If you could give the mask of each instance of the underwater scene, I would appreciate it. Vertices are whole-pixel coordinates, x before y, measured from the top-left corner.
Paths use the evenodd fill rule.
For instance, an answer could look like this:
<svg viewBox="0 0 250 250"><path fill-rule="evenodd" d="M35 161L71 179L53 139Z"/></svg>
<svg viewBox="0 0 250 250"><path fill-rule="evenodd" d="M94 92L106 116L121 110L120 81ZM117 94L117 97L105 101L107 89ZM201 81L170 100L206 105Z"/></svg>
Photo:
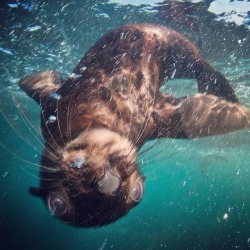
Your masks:
<svg viewBox="0 0 250 250"><path fill-rule="evenodd" d="M110 224L99 227L75 227L55 218L49 212L43 201L28 193L29 187L39 187L39 168L43 145L40 124L40 106L22 91L18 84L19 79L25 75L48 70L58 72L63 79L67 78L83 56L99 38L111 30L126 24L137 23L151 23L172 28L185 36L196 45L201 53L208 62L222 72L233 88L241 104L250 108L250 1L218 0L163 1L159 0L55 0L51 1L39 0L1 0L0 7L0 235L0 250L28 249L38 250L47 249L126 250L143 249L147 250L172 249L250 249L250 128L219 135L190 139L163 138L146 142L139 151L137 161L140 170L145 177L143 196L141 202L122 217ZM188 96L198 92L195 80L179 79L170 79L162 84L160 90L176 97Z"/></svg>

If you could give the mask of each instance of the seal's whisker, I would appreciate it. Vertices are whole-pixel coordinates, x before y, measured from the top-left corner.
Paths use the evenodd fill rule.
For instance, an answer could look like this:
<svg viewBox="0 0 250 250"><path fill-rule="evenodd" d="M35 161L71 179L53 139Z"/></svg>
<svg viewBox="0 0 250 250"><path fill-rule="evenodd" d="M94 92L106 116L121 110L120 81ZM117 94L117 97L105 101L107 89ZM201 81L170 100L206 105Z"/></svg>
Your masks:
<svg viewBox="0 0 250 250"><path fill-rule="evenodd" d="M142 158L146 153L154 148L155 148L161 144L165 141L166 137L164 137L160 138L159 134L155 139L154 137L155 142L156 143L154 143L147 148L142 151L138 153L138 159ZM176 129L172 131L174 134L175 132L177 129L178 128L174 128ZM178 125L180 123L176 124ZM177 127L179 126L175 126ZM171 135L170 133L169 135ZM165 148L164 150L166 150Z"/></svg>
<svg viewBox="0 0 250 250"><path fill-rule="evenodd" d="M47 130L49 134L49 135L53 141L55 146L58 148L56 150L51 144L50 146L59 153L61 150L61 148L56 141L51 133L51 132L47 124L47 122L44 115L44 111L42 105L42 101L40 97L41 114L43 120Z"/></svg>
<svg viewBox="0 0 250 250"><path fill-rule="evenodd" d="M71 142L72 139L71 134L71 109L72 111L71 106L71 97L70 97L68 106L67 107L67 122L66 120L67 128L67 136Z"/></svg>
<svg viewBox="0 0 250 250"><path fill-rule="evenodd" d="M158 146L163 142L165 138L163 138L166 137L171 137L172 134L176 134L175 133L179 128L180 123L181 125L181 121L179 121L176 125L174 129L170 131L167 135L162 138L160 140L158 136L156 139L157 139L155 143L148 148L138 154L138 159L142 158L143 156L144 155L149 151L154 148ZM166 151L166 147L164 150L160 150L163 152ZM188 111L186 110L185 110L184 113ZM162 122L164 123L163 120ZM153 158L152 156L151 158Z"/></svg>
<svg viewBox="0 0 250 250"><path fill-rule="evenodd" d="M41 172L43 172L56 173L60 172L60 169L57 167L47 167L42 165L40 166Z"/></svg>
<svg viewBox="0 0 250 250"><path fill-rule="evenodd" d="M144 132L146 128L150 118L150 116L146 115L146 116L142 125L139 132L137 137L134 143L136 146L137 144L140 140L143 135Z"/></svg>
<svg viewBox="0 0 250 250"><path fill-rule="evenodd" d="M59 118L59 111L58 102L59 102L57 99L56 104L57 106L56 110L57 118L57 123L59 132L63 145L65 145L65 142L62 135L60 123Z"/></svg>
<svg viewBox="0 0 250 250"><path fill-rule="evenodd" d="M140 140L144 133L146 128L147 128L148 122L149 122L151 117L150 115L150 111L148 109L148 114L146 114L146 116L144 120L144 122L137 137L135 141L135 145L137 145L137 144ZM155 91L154 92L153 105L154 107L155 97Z"/></svg>
<svg viewBox="0 0 250 250"><path fill-rule="evenodd" d="M128 165L132 164L134 162L131 162L135 159L133 158L136 158L137 154L137 149L135 145L134 144L132 148L127 155L127 158L129 155L131 159L128 163ZM133 153L131 156L130 154L133 152Z"/></svg>
<svg viewBox="0 0 250 250"><path fill-rule="evenodd" d="M155 141L155 143L154 143L150 146L144 150L138 153L138 159L140 159L145 154L152 149L156 147L161 144L164 139L164 138L159 139L159 135L156 135L158 136L154 139ZM152 136L155 131L153 130L150 135L149 138Z"/></svg>
<svg viewBox="0 0 250 250"><path fill-rule="evenodd" d="M33 130L39 135L41 135L41 130L40 133L38 131L30 121L25 113L21 107L20 102L19 104L13 95L12 94L12 99L15 105L15 106L19 113L26 126L30 132L42 147L44 146L40 139L36 135L32 130ZM39 150L36 149L36 146L31 145L31 143L29 141L25 140L28 144L40 154ZM56 159L57 157L52 153L54 152L50 151L47 147L47 149L52 156ZM43 155L47 158L49 157L47 155ZM18 132L16 133L20 136ZM51 159L50 157L49 159ZM40 130L40 127L39 128Z"/></svg>
<svg viewBox="0 0 250 250"><path fill-rule="evenodd" d="M155 143L154 143L147 148L141 152L139 152L138 157L138 159L140 159L147 153L151 150L157 147L165 141L165 140L164 136L163 138L156 137L158 138L154 138L156 139ZM168 135L170 137L171 137L171 133L175 134L174 133L176 132L177 128L174 129L176 130L172 130ZM167 150L167 148L165 148L160 151L162 152L159 152L155 153L155 156L157 153L157 155ZM152 156L151 154L151 158L154 158L154 155ZM176 124L178 125L180 123ZM175 126L177 127L179 126Z"/></svg>
<svg viewBox="0 0 250 250"><path fill-rule="evenodd" d="M133 112L131 109L131 112L129 126L127 138L131 139L130 136L131 138L131 133L133 118L132 120L133 116ZM139 98L139 93L136 93L136 95L134 98L137 99ZM135 93L133 93L134 94L135 96Z"/></svg>
<svg viewBox="0 0 250 250"><path fill-rule="evenodd" d="M131 156L130 154L133 152L134 152L132 156L131 159L131 161L129 163L133 160L134 156L135 158L137 154L137 149L135 145L134 144L129 152L126 156L127 157Z"/></svg>
<svg viewBox="0 0 250 250"><path fill-rule="evenodd" d="M132 217L137 220L141 223L147 226L151 226L151 225L145 222L137 216L134 216L132 213L131 215Z"/></svg>
<svg viewBox="0 0 250 250"><path fill-rule="evenodd" d="M138 153L138 159L140 159L142 157L148 152L162 143L163 140L161 140L157 139L154 143L144 150Z"/></svg>
<svg viewBox="0 0 250 250"><path fill-rule="evenodd" d="M157 139L156 143L152 145L147 149L146 149L143 151L139 153L139 157L142 157L144 153L148 152L151 149L157 146L162 143L163 140L164 142L164 137L167 138L165 137L170 137L175 134L178 129L179 129L181 124L181 120L179 120L175 127L175 128L170 131L169 132L169 133L159 140L159 136L158 136L154 139ZM187 111L187 109L186 109L183 114L184 115ZM163 122L163 121L161 122L167 125L169 124Z"/></svg>
<svg viewBox="0 0 250 250"><path fill-rule="evenodd" d="M133 146L127 156L127 157L131 155L129 154L135 150L136 151L137 151L137 147L136 146L138 142L143 134L143 132L146 128L147 127L147 123L150 118L148 119L145 121L145 119L143 124L144 125L142 125L139 133Z"/></svg>
<svg viewBox="0 0 250 250"><path fill-rule="evenodd" d="M34 145L27 139L16 129L12 123L7 117L2 110L1 108L0 111L0 112L3 116L9 125L15 133L20 138L26 143L40 155L41 154L40 150L37 149L37 145ZM8 149L8 151L6 147L4 148L9 152L13 153L12 151ZM44 157L48 158L48 156L44 155ZM41 142L40 144L42 145Z"/></svg>
<svg viewBox="0 0 250 250"><path fill-rule="evenodd" d="M27 173L31 176L37 179L42 180L42 178L41 178L38 176L31 173L24 168L22 167L21 169ZM45 179L43 179L43 180L44 180Z"/></svg>
<svg viewBox="0 0 250 250"><path fill-rule="evenodd" d="M31 165L35 166L36 168L41 166L39 165L41 164L37 164L24 159L16 154L12 151L9 149L4 145L0 142L0 146L3 148L9 153L16 158L22 161L23 162L28 164Z"/></svg>
<svg viewBox="0 0 250 250"><path fill-rule="evenodd" d="M42 144L41 139L38 138L32 131L32 129L36 132L38 136L41 136L41 132L40 134L39 132L30 121L29 119L21 107L20 103L19 103L13 95L11 95L13 101L15 105L15 106L22 118L25 123L26 126L35 138L40 144ZM30 126L27 125L29 124Z"/></svg>
<svg viewBox="0 0 250 250"><path fill-rule="evenodd" d="M42 178L38 176L33 174L26 169L22 167L23 172L24 171L33 177L40 180L45 181L54 181L52 182L57 181L62 179L48 178Z"/></svg>
<svg viewBox="0 0 250 250"><path fill-rule="evenodd" d="M46 186L46 185L42 187L39 188L40 191L44 191L49 189L54 188L60 187L61 183L61 179L56 179L58 180L52 181L54 182L52 183L56 185L51 185ZM45 179L45 181L51 181L52 182L50 179Z"/></svg>
<svg viewBox="0 0 250 250"><path fill-rule="evenodd" d="M132 126L132 121L133 113L131 112L129 125L128 132L126 138L130 139L131 130Z"/></svg>
<svg viewBox="0 0 250 250"><path fill-rule="evenodd" d="M172 152L166 156L166 154L162 153L166 151L165 150L161 150L161 152L160 153L156 152L155 154L151 155L150 154L150 158L142 159L140 161L140 163L139 163L142 168L154 166L156 168L157 168L163 165L167 165L167 162L180 152L179 150L174 151L170 151Z"/></svg>
<svg viewBox="0 0 250 250"><path fill-rule="evenodd" d="M50 154L41 153L41 151L37 149L37 145L34 145L27 139L16 129L12 123L7 117L2 110L1 108L0 111L5 119L8 123L11 128L12 128L16 135L20 136L18 137L20 138L31 147L31 148L44 157L48 159L53 160L57 159L57 155L56 157L52 152L52 151L45 147L48 151ZM1 143L0 144L4 149L15 157L24 162L30 164L28 165L33 165L37 167L41 167L40 166L39 164L36 164L30 161L28 161L14 153L13 150L11 150L5 146ZM39 140L38 137L37 140ZM42 145L41 142L40 144ZM22 118L23 120L23 117Z"/></svg>
<svg viewBox="0 0 250 250"><path fill-rule="evenodd" d="M150 159L153 160L154 160L157 155L157 157L159 156L163 153L166 152L169 146L167 144L167 147L163 148L165 149L157 150L157 152L153 153L150 154ZM165 140L160 140L159 143L154 143L151 148L147 151L147 150L144 151L144 155L143 153L139 158L138 156L138 159L142 159L142 157L146 155L147 152L153 149L157 147L159 148L159 145L163 143L162 142Z"/></svg>
<svg viewBox="0 0 250 250"><path fill-rule="evenodd" d="M15 133L16 134L26 143L31 147L38 153L40 154L40 152L37 148L37 145L34 145L27 139L16 129L12 123L7 117L4 113L0 107L0 112L3 116L9 125Z"/></svg>

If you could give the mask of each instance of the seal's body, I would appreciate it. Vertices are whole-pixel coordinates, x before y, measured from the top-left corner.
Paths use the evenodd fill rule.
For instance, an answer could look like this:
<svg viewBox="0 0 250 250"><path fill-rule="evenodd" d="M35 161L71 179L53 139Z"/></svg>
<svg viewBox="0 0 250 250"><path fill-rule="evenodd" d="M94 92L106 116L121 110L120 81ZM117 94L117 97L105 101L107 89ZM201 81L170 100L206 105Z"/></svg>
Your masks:
<svg viewBox="0 0 250 250"><path fill-rule="evenodd" d="M143 195L143 185L144 179L139 172L136 162L136 152L147 140L163 137L187 138L219 134L249 126L249 110L239 105L233 90L223 75L207 63L192 43L175 31L167 28L148 24L133 24L116 29L103 36L86 54L77 66L69 78L63 81L54 73L49 71L25 77L19 81L21 88L41 105L41 124L45 147L41 162L41 181L39 189L31 189L32 193L44 199L51 213L69 223L79 226L101 226L117 219L128 212L132 207L139 203ZM197 80L199 94L189 97L175 98L159 92L159 88L163 81L173 77L178 78L192 78Z"/></svg>

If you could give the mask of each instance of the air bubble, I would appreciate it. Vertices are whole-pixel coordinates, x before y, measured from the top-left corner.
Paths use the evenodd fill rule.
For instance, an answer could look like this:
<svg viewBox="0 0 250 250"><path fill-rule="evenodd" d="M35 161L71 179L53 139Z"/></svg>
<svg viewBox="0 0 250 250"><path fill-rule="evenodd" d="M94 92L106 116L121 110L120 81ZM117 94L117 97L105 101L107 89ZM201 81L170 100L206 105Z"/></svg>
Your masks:
<svg viewBox="0 0 250 250"><path fill-rule="evenodd" d="M59 100L61 99L61 97L58 93L54 92L53 91L50 95L50 97L54 99Z"/></svg>
<svg viewBox="0 0 250 250"><path fill-rule="evenodd" d="M47 123L52 123L56 121L56 117L52 115L50 116L49 117L47 121Z"/></svg>
<svg viewBox="0 0 250 250"><path fill-rule="evenodd" d="M2 175L3 179L4 178L10 173L7 171L5 171Z"/></svg>

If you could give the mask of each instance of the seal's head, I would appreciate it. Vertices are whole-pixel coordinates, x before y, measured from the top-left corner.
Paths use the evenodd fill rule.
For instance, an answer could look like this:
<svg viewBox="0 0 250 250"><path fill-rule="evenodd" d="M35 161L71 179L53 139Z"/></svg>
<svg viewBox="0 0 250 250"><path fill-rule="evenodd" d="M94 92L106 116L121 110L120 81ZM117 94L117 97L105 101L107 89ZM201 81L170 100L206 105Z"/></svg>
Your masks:
<svg viewBox="0 0 250 250"><path fill-rule="evenodd" d="M60 121L60 125L57 121L58 115L46 117L55 106L57 110L61 110L59 101L63 101L64 97L62 97L56 92L60 86L60 79L57 74L49 71L25 77L19 82L22 89L35 100L40 104L42 111L41 115L42 121L42 131L45 141L45 146L41 161L40 176L40 188L30 188L30 193L43 199L48 209L51 214L67 223L77 226L92 227L98 227L114 221L124 215L142 199L143 193L143 185L144 179L139 172L136 163L136 156L137 148L125 137L102 126L90 126L86 129L81 130L75 134L73 139L69 139L60 145L60 141L67 133L67 129L63 125L63 117ZM71 129L77 131L80 123L80 119L78 116L78 122L71 123ZM62 111L59 115L64 116Z"/></svg>
<svg viewBox="0 0 250 250"><path fill-rule="evenodd" d="M65 222L78 226L101 226L116 220L120 217L124 215L142 199L144 178L139 173L135 162L136 154L136 150L128 140L113 132L103 128L95 128L81 134L74 140L69 143L62 151L58 161L52 161L44 157L42 159L42 166L47 166L41 172L41 187L38 189L34 188L30 189L31 193L43 198L51 214L61 219Z"/></svg>

